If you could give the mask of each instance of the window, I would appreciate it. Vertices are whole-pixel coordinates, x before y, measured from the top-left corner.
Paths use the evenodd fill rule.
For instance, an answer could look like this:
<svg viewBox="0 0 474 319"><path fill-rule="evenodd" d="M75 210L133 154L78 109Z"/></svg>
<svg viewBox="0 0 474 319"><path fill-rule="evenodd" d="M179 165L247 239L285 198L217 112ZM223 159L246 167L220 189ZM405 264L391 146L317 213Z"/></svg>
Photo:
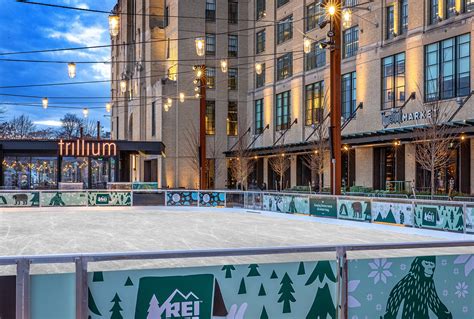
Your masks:
<svg viewBox="0 0 474 319"><path fill-rule="evenodd" d="M205 13L206 17L206 21L213 22L216 20L216 1L214 0L206 0L206 11Z"/></svg>
<svg viewBox="0 0 474 319"><path fill-rule="evenodd" d="M236 35L229 35L228 38L228 56L231 57L237 57L238 53L238 36Z"/></svg>
<svg viewBox="0 0 474 319"><path fill-rule="evenodd" d="M154 102L152 102L151 115L151 135L154 137L156 134L156 103Z"/></svg>
<svg viewBox="0 0 474 319"><path fill-rule="evenodd" d="M382 108L384 110L402 106L405 101L405 53L401 53L396 55L387 57L382 60Z"/></svg>
<svg viewBox="0 0 474 319"><path fill-rule="evenodd" d="M238 107L237 102L233 101L229 101L228 106L227 127L227 135L230 136L237 136L238 134Z"/></svg>
<svg viewBox="0 0 474 319"><path fill-rule="evenodd" d="M215 87L216 69L213 67L206 67L206 78L207 88L210 89L214 89Z"/></svg>
<svg viewBox="0 0 474 319"><path fill-rule="evenodd" d="M164 27L167 27L169 24L169 6L166 6L164 12Z"/></svg>
<svg viewBox="0 0 474 319"><path fill-rule="evenodd" d="M430 0L430 23L432 24L436 24L439 20L439 11L438 13L439 7L438 0Z"/></svg>
<svg viewBox="0 0 474 319"><path fill-rule="evenodd" d="M394 38L395 34L395 24L394 9L394 5L391 5L386 8L387 9L386 16L386 37L387 39L391 39Z"/></svg>
<svg viewBox="0 0 474 319"><path fill-rule="evenodd" d="M237 24L238 20L238 2L229 0L228 5L228 23L231 24Z"/></svg>
<svg viewBox="0 0 474 319"><path fill-rule="evenodd" d="M167 38L166 54L166 58L169 59L170 57L171 45L170 38Z"/></svg>
<svg viewBox="0 0 474 319"><path fill-rule="evenodd" d="M288 53L277 59L277 81L285 79L292 76L292 53Z"/></svg>
<svg viewBox="0 0 474 319"><path fill-rule="evenodd" d="M206 55L214 56L216 51L216 38L215 34L206 34Z"/></svg>
<svg viewBox="0 0 474 319"><path fill-rule="evenodd" d="M292 32L293 27L292 16L290 16L280 21L279 22L277 26L277 44L283 43L284 42L292 38L293 34L293 30Z"/></svg>
<svg viewBox="0 0 474 319"><path fill-rule="evenodd" d="M277 8L282 6L290 1L291 0L277 0Z"/></svg>
<svg viewBox="0 0 474 319"><path fill-rule="evenodd" d="M352 7L358 5L358 0L345 0L343 1L344 7Z"/></svg>
<svg viewBox="0 0 474 319"><path fill-rule="evenodd" d="M231 90L237 90L238 84L238 69L236 68L229 68L228 71L228 89Z"/></svg>
<svg viewBox="0 0 474 319"><path fill-rule="evenodd" d="M465 9L466 12L470 12L474 11L474 0L466 0Z"/></svg>
<svg viewBox="0 0 474 319"><path fill-rule="evenodd" d="M406 34L408 30L408 0L401 0L400 5L400 34Z"/></svg>
<svg viewBox="0 0 474 319"><path fill-rule="evenodd" d="M260 88L260 87L264 86L265 82L265 63L262 63L262 70L261 74L256 74L256 88Z"/></svg>
<svg viewBox="0 0 474 319"><path fill-rule="evenodd" d="M254 112L255 118L255 134L259 134L263 132L263 99L260 99L255 101L255 108Z"/></svg>
<svg viewBox="0 0 474 319"><path fill-rule="evenodd" d="M306 71L307 71L324 66L326 61L326 52L325 50L320 48L319 43L315 42L311 44L311 52L305 55L306 63Z"/></svg>
<svg viewBox="0 0 474 319"><path fill-rule="evenodd" d="M215 101L211 101L210 100L206 101L206 108L205 123L205 127L206 135L214 135L215 133Z"/></svg>
<svg viewBox="0 0 474 319"><path fill-rule="evenodd" d="M306 7L306 31L308 31L314 29L318 26L318 23L324 20L325 16L324 11L321 6L321 3L318 1L311 4Z"/></svg>
<svg viewBox="0 0 474 319"><path fill-rule="evenodd" d="M290 104L291 92L287 91L276 95L276 101L277 99L276 108L276 129L277 131L282 130L289 128L290 123L291 119L290 118Z"/></svg>
<svg viewBox="0 0 474 319"><path fill-rule="evenodd" d="M256 37L256 54L259 54L265 51L266 34L264 29L261 31L257 32Z"/></svg>
<svg viewBox="0 0 474 319"><path fill-rule="evenodd" d="M355 111L356 107L356 72L353 72L342 75L342 88L341 93L342 103L341 114L344 119L348 119Z"/></svg>
<svg viewBox="0 0 474 319"><path fill-rule="evenodd" d="M265 14L266 8L266 0L256 0L256 19L258 20L266 16L266 12Z"/></svg>
<svg viewBox="0 0 474 319"><path fill-rule="evenodd" d="M354 26L354 27L348 29L343 32L343 58L348 58L356 55L358 48L358 26Z"/></svg>
<svg viewBox="0 0 474 319"><path fill-rule="evenodd" d="M450 18L456 16L457 13L456 8L456 0L446 0L446 18Z"/></svg>
<svg viewBox="0 0 474 319"><path fill-rule="evenodd" d="M313 124L319 123L323 120L324 112L324 101L323 103L324 95L324 82L323 81L315 83L306 86L305 94L306 98L305 97L306 102L305 115L305 125L309 126Z"/></svg>
<svg viewBox="0 0 474 319"><path fill-rule="evenodd" d="M425 100L429 102L442 99L446 99L468 95L470 91L470 34L466 34L457 37L448 39L425 46Z"/></svg>

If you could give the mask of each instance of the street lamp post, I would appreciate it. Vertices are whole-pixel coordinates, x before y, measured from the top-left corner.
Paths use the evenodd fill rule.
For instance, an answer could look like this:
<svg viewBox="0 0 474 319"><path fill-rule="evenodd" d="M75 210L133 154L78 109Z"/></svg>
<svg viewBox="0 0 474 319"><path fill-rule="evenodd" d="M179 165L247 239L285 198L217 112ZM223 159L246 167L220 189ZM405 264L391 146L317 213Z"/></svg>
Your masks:
<svg viewBox="0 0 474 319"><path fill-rule="evenodd" d="M207 189L207 165L206 142L206 65L199 65L195 66L195 70L200 70L196 73L200 75L197 78L200 89L199 92L200 109L199 116L199 167L200 189Z"/></svg>

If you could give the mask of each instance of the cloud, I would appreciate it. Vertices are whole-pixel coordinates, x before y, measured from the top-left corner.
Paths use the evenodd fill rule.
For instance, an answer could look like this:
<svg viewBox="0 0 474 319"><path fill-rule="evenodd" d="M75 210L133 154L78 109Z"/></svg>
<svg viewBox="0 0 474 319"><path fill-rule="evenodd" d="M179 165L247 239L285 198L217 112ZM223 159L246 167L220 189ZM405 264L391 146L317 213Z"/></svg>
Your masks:
<svg viewBox="0 0 474 319"><path fill-rule="evenodd" d="M77 19L65 28L67 29L63 31L55 30L49 30L49 38L66 40L71 43L80 45L89 46L93 46L97 45L108 44L108 42L104 43L104 34L109 31L100 25L96 25L86 26L78 19Z"/></svg>
<svg viewBox="0 0 474 319"><path fill-rule="evenodd" d="M41 120L39 121L34 121L33 123L36 125L49 126L56 127L60 127L62 126L62 122L61 121L53 120Z"/></svg>

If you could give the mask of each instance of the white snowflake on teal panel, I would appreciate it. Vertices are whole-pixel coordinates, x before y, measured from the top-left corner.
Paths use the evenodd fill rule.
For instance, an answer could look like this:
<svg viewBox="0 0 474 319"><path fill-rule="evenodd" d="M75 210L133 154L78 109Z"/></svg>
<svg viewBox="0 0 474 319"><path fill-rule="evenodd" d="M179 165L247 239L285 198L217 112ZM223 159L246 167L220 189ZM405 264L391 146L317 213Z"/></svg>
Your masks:
<svg viewBox="0 0 474 319"><path fill-rule="evenodd" d="M388 262L387 259L383 258L385 259L375 259L371 262L368 264L372 271L369 273L368 277L370 278L374 278L374 284L376 284L380 281L381 281L385 284L387 283L387 279L388 277L392 277L392 274L389 269L392 265L392 262Z"/></svg>
<svg viewBox="0 0 474 319"><path fill-rule="evenodd" d="M468 285L464 282L459 282L456 286L456 290L455 294L456 294L458 298L465 298L468 294Z"/></svg>

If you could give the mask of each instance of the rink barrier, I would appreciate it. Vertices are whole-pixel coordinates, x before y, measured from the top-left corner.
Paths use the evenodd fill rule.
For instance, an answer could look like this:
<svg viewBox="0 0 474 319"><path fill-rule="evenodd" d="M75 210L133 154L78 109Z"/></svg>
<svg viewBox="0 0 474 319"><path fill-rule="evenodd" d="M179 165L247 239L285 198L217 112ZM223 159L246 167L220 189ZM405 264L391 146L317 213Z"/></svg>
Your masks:
<svg viewBox="0 0 474 319"><path fill-rule="evenodd" d="M465 308L461 302L468 300L472 292L466 289L474 286L474 270L470 266L474 259L474 255L404 257L375 259L348 259L347 253L358 251L381 251L411 249L474 247L474 241L435 241L431 242L304 246L257 248L108 253L0 257L0 266L16 266L16 274L13 281L8 276L0 277L0 281L11 282L2 288L5 299L14 300L14 306L4 302L0 305L13 309L0 309L2 313L16 314L10 318L20 319L45 318L44 311L49 311L48 318L56 318L60 310L66 308L67 314L61 313L63 319L83 319L108 314L114 309L119 312L135 309L135 313L123 313L123 318L147 318L146 312L161 310L153 306L153 294L160 299L159 305L172 291L190 294L195 289L202 289L194 297L207 295L207 299L201 302L202 308L213 303L221 306L216 311L225 316L232 304L242 305L243 300L249 304L248 318L276 318L281 313L314 318L321 314L343 319L360 317L360 312L370 313L369 318L397 317L390 300L403 300L408 293L425 293L424 287L412 286L414 271L429 270L440 297L428 290L429 295L421 299L437 305L436 311L452 314L454 318L474 318L474 307ZM335 253L335 259L262 264L213 266L186 268L88 272L89 265L94 263L130 260L158 260L200 258L323 253ZM30 275L31 265L44 264L71 264L75 264L75 274ZM440 286L451 285L447 295ZM260 287L258 294L247 289ZM55 297L53 307L46 301ZM203 292L205 285L214 294ZM265 311L261 307L263 301L265 305L271 303ZM311 298L302 303L299 298ZM453 302L448 304L448 293ZM379 302L380 306L374 307L374 302ZM420 310L431 305L421 305ZM7 298L11 292L15 297ZM255 279L260 279L254 286ZM188 302L187 309L192 309ZM136 303L133 298L138 295Z"/></svg>
<svg viewBox="0 0 474 319"><path fill-rule="evenodd" d="M0 192L0 207L53 207L124 206L169 206L212 207L240 208L290 214L300 214L317 217L342 219L362 222L379 223L390 225L412 227L464 233L474 233L474 204L470 202L411 199L347 196L317 195L297 193L271 192L214 191L184 190L159 190L143 187L133 190L72 190L4 191Z"/></svg>

